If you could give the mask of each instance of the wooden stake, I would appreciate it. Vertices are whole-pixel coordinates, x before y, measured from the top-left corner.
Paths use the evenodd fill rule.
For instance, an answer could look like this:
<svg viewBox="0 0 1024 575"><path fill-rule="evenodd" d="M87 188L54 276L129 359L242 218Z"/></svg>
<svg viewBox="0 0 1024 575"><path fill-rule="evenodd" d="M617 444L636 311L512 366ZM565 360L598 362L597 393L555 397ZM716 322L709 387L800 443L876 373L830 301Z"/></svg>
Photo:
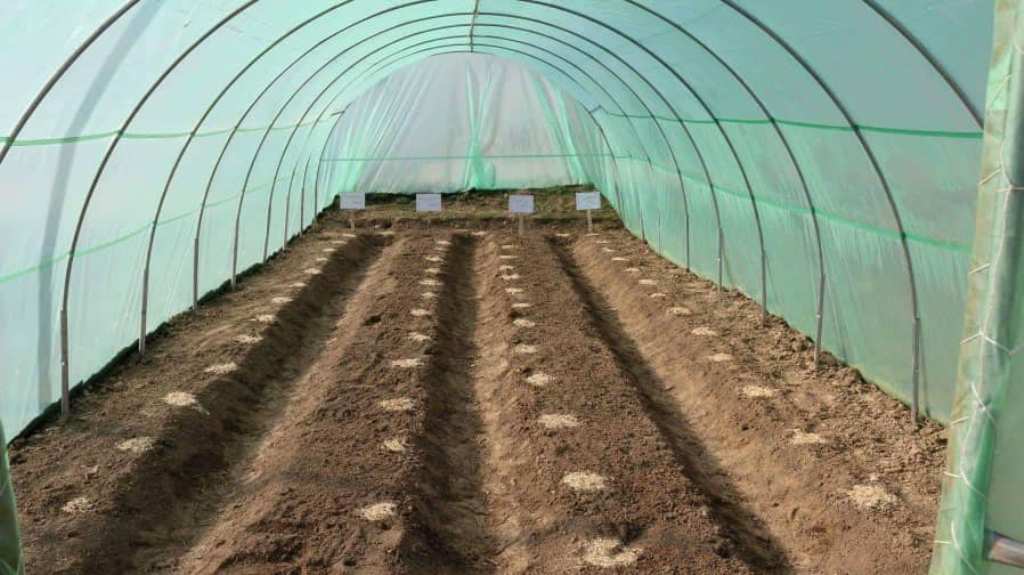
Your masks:
<svg viewBox="0 0 1024 575"><path fill-rule="evenodd" d="M586 210L587 222L588 233L593 233L593 229L592 210L587 209L589 210Z"/></svg>
<svg viewBox="0 0 1024 575"><path fill-rule="evenodd" d="M524 233L524 218L523 214L518 214L518 235L523 237Z"/></svg>

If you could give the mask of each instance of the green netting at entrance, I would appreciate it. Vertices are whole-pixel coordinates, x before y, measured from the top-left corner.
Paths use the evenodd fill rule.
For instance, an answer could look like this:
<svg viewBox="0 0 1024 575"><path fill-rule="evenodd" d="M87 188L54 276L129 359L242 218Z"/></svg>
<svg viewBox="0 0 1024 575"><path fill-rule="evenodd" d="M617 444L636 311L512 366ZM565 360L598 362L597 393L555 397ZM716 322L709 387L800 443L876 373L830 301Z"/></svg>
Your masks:
<svg viewBox="0 0 1024 575"><path fill-rule="evenodd" d="M133 342L251 265L264 260L300 231L341 191L447 191L593 182L632 231L680 266L746 293L919 412L951 424L957 440L938 537L935 573L1010 573L984 558L988 531L1024 540L1019 487L1024 467L1012 444L1024 425L1012 385L1021 312L1013 296L1018 270L1015 199L1018 0L848 0L777 2L750 0L308 0L77 0L10 0L0 5L5 79L0 118L0 348L0 421L12 435Z"/></svg>

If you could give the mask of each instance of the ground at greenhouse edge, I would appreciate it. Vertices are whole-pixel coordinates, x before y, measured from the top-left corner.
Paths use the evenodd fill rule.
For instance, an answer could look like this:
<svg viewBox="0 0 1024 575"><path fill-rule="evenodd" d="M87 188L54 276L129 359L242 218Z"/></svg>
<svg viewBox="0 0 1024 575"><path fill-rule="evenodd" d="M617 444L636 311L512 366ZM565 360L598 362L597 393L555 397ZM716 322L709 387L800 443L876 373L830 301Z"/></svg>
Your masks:
<svg viewBox="0 0 1024 575"><path fill-rule="evenodd" d="M534 228L520 241L509 222L489 221L486 236L444 227L398 226L394 235L361 231L349 239L344 217L332 216L233 291L174 321L144 359L132 358L78 402L69 425L48 427L14 445L14 470L30 572L333 573L783 573L925 573L930 551L943 449L941 429L931 424L913 433L904 408L832 361L817 374L809 368L809 343L774 317L759 330L760 308L736 293L715 294L712 285L671 266L614 225L587 237L578 224ZM591 472L606 483L601 491L575 491L567 485L572 472ZM164 401L173 390L194 394L198 405L174 407ZM237 369L221 376L205 370L235 362ZM579 427L545 427L540 421L575 422Z"/></svg>

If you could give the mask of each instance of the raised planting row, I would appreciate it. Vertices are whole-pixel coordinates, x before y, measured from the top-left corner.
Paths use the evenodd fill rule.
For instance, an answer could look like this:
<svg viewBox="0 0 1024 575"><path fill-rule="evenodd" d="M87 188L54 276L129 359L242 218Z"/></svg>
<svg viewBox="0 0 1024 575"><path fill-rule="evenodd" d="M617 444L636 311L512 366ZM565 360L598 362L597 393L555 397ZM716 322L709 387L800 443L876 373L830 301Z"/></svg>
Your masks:
<svg viewBox="0 0 1024 575"><path fill-rule="evenodd" d="M262 433L279 411L279 396L289 393L295 373L317 355L326 319L351 290L383 241L380 237L355 238L328 232L307 236L294 244L286 256L275 259L264 270L245 279L238 288L199 308L197 313L176 318L150 346L145 357L131 357L75 402L73 414L65 424L51 426L15 444L12 453L28 570L41 573L108 573L160 569L166 550L187 541L216 506L233 467L246 457L248 441Z"/></svg>
<svg viewBox="0 0 1024 575"><path fill-rule="evenodd" d="M599 296L602 317L613 318L647 362L671 403L685 414L695 437L705 445L720 472L716 481L730 483L747 506L760 517L800 572L923 573L928 569L944 445L941 426L929 422L915 429L905 406L860 379L857 373L824 353L819 369L814 368L812 342L773 316L763 326L760 307L738 292L718 291L714 285L662 259L624 231L612 231L596 236L580 236L562 249L563 259L578 267L577 276Z"/></svg>

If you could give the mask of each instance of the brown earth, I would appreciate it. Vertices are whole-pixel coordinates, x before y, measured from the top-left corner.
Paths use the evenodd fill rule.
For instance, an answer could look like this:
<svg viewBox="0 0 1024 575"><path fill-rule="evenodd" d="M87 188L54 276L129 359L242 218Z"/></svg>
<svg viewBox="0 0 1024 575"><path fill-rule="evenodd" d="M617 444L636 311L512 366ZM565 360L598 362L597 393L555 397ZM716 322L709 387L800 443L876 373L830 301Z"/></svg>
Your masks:
<svg viewBox="0 0 1024 575"><path fill-rule="evenodd" d="M332 214L238 287L171 321L143 357L131 356L74 402L74 416L16 441L10 454L31 573L660 573L925 573L930 550L943 450L942 429L932 423L915 430L905 408L829 357L814 371L808 341L774 317L762 328L758 306L736 293L724 292L655 256L613 222L599 219L600 235L584 235L579 223L537 226L517 238L513 221L499 214L475 224L489 231L454 230L452 225L403 216L393 205L365 217L394 231L347 230L347 215ZM546 200L568 219L571 207L561 194ZM473 225L471 199L463 199L464 222ZM490 214L497 200L487 199L480 213Z"/></svg>

